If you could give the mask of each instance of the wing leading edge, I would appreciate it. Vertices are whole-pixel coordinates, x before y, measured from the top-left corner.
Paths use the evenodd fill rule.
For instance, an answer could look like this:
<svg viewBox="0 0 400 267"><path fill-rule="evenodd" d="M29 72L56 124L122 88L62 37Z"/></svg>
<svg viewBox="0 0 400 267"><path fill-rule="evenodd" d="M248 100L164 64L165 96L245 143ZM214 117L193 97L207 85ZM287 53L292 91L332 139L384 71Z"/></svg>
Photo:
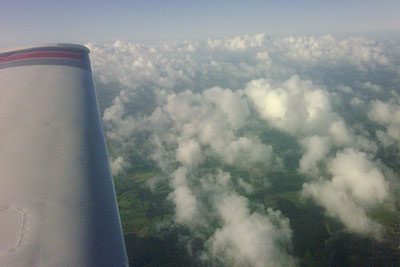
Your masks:
<svg viewBox="0 0 400 267"><path fill-rule="evenodd" d="M128 262L120 222L115 193L109 167L107 152L101 128L101 124L88 55L89 51L86 47L75 45L59 44L0 51L0 266L127 266Z"/></svg>

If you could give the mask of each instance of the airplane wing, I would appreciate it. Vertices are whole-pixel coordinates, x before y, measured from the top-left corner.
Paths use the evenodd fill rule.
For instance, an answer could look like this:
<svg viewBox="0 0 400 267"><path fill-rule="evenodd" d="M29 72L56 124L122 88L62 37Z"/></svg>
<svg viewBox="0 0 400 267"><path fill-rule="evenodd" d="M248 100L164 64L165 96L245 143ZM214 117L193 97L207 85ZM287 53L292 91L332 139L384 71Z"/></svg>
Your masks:
<svg viewBox="0 0 400 267"><path fill-rule="evenodd" d="M89 60L89 49L83 46L66 44L57 44L0 51L0 266L128 266L126 253L113 183L111 175Z"/></svg>

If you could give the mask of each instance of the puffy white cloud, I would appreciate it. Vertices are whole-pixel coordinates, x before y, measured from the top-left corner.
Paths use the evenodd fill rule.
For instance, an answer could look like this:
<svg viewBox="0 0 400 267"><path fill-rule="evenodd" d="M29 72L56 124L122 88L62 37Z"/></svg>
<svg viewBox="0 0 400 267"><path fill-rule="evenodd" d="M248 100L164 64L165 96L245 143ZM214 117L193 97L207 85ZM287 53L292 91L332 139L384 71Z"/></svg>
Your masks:
<svg viewBox="0 0 400 267"><path fill-rule="evenodd" d="M229 173L217 169L217 173L200 176L184 167L179 167L171 176L171 184L174 189L169 197L175 205L175 222L186 226L195 233L198 229L208 229L202 232L205 237L205 249L201 257L207 263L221 262L227 265L238 266L263 266L267 265L282 266L294 266L295 261L289 253L291 246L291 237L292 233L289 222L279 211L268 209L266 213L252 212L249 208L248 200L244 197L239 195ZM246 182L238 180L239 186L251 187ZM216 222L218 227L212 227Z"/></svg>
<svg viewBox="0 0 400 267"><path fill-rule="evenodd" d="M351 87L347 86L340 85L336 88L339 90L345 93L351 94L354 93L353 89Z"/></svg>
<svg viewBox="0 0 400 267"><path fill-rule="evenodd" d="M112 173L114 176L118 175L124 171L127 168L131 166L122 156L118 156L117 158L113 159L111 157L110 161L110 165Z"/></svg>
<svg viewBox="0 0 400 267"><path fill-rule="evenodd" d="M235 129L242 127L246 122L249 116L249 109L247 101L243 101L243 96L240 91L234 92L228 89L222 89L218 87L215 87L208 90L204 91L204 97L208 100L216 105L226 114L229 124Z"/></svg>
<svg viewBox="0 0 400 267"><path fill-rule="evenodd" d="M389 103L385 103L379 100L376 100L372 102L372 106L371 110L368 115L370 119L371 119L380 123L385 124L390 124L393 120L396 124L400 123L400 110L398 105L393 104Z"/></svg>
<svg viewBox="0 0 400 267"><path fill-rule="evenodd" d="M180 167L171 174L171 186L173 190L168 197L174 203L175 207L175 221L180 224L183 224L189 226L194 226L200 223L202 219L200 212L200 204L198 201L196 195L192 191L188 182L189 177L188 169L185 167Z"/></svg>
<svg viewBox="0 0 400 267"><path fill-rule="evenodd" d="M366 103L372 102L368 118L382 125L382 129L376 131L376 136L385 145L400 144L399 96L392 92L393 100L384 102L388 97L385 84L395 84L399 81L398 56L382 43L361 38L336 39L332 36L310 37L268 38L265 34L193 42L174 41L140 44L117 41L112 44L89 44L95 80L115 95L112 104L106 108L103 115L108 141L111 141L115 158L112 162L113 173L121 173L130 166L122 156L126 150L139 149L144 158L153 159L164 174L156 179L168 179L172 191L168 198L175 206L175 222L188 227L193 235L208 233L204 258L224 264L238 266L293 265L294 261L287 251L290 242L291 232L288 220L277 211L260 212L251 209L247 199L239 195L238 191L252 192L252 186L240 177L231 178L229 173L218 171L200 175L200 169L207 160L214 160L223 165L231 165L241 170L252 171L254 166L268 167L280 161L271 148L277 144L267 142L270 129L284 132L300 144L303 154L300 159L298 171L312 178L303 188L304 193L325 208L328 215L339 219L350 231L379 238L383 228L367 216L368 209L389 199L386 179L372 159L363 152L375 153L378 146L360 122L355 124L351 111L357 111L358 117L365 118ZM382 98L371 102L371 96ZM208 231L199 231L204 226Z"/></svg>
<svg viewBox="0 0 400 267"><path fill-rule="evenodd" d="M222 162L229 164L237 164L250 167L254 163L270 164L273 157L271 146L264 145L257 137L236 136L236 130L248 123L250 113L247 100L243 96L243 92L217 88L211 88L197 94L189 91L178 93L157 92L163 96L162 104L147 118L147 126L152 132L157 143L153 144L157 154L165 154L163 159L170 156L165 149L163 144L177 148L175 157L180 163L186 166L197 167L208 154L217 155Z"/></svg>
<svg viewBox="0 0 400 267"><path fill-rule="evenodd" d="M251 186L252 185L246 182L241 178L239 178L238 181L238 185L245 190L246 193L252 193L254 190L255 189Z"/></svg>
<svg viewBox="0 0 400 267"><path fill-rule="evenodd" d="M217 39L214 40L210 39L207 40L207 44L209 48L214 49L230 50L231 51L244 50L255 47L262 47L265 45L266 39L265 40L266 35L262 33L263 34L258 34L251 36L247 35L234 37L232 38L226 38L225 40Z"/></svg>
<svg viewBox="0 0 400 267"><path fill-rule="evenodd" d="M330 150L331 143L327 137L315 136L307 137L300 141L305 150L305 152L300 160L299 165L299 171L314 177L318 176L320 174L320 170L318 166L319 163L326 158L327 155Z"/></svg>
<svg viewBox="0 0 400 267"><path fill-rule="evenodd" d="M378 92L382 90L382 87L376 84L372 84L371 82L366 82L360 86L362 87L362 88L373 91Z"/></svg>
<svg viewBox="0 0 400 267"><path fill-rule="evenodd" d="M106 83L116 81L125 86L136 89L146 85L167 87L171 87L182 81L190 81L193 73L189 69L184 67L188 63L185 57L179 57L180 53L185 51L190 53L191 49L186 44L166 43L162 43L151 45L127 43L117 41L113 44L96 44L90 43L86 45L91 49L92 65L97 77L101 82Z"/></svg>
<svg viewBox="0 0 400 267"><path fill-rule="evenodd" d="M124 102L119 96L114 99L112 106L106 109L103 116L103 121L105 122L107 133L106 131L107 137L111 140L120 143L128 142L126 140L132 138L133 132L135 128L135 123L133 118L130 114L125 114Z"/></svg>
<svg viewBox="0 0 400 267"><path fill-rule="evenodd" d="M311 37L292 37L275 40L275 46L279 49L280 53L289 58L313 64L323 61L324 62L330 61L334 64L344 63L357 65L361 67L367 65L369 67L373 67L381 65L387 65L390 61L386 54L383 45L371 40L367 40L362 38L351 38L343 40L338 40L328 34L319 38Z"/></svg>
<svg viewBox="0 0 400 267"><path fill-rule="evenodd" d="M400 148L400 105L396 103L386 103L379 100L375 100L371 102L371 108L368 113L368 117L372 120L377 122L385 127L386 127L386 131L377 130L376 133L378 139L382 142L384 146L396 145Z"/></svg>
<svg viewBox="0 0 400 267"><path fill-rule="evenodd" d="M341 146L345 146L350 145L353 140L354 136L351 134L342 120L339 120L332 123L329 128L329 132L336 144Z"/></svg>
<svg viewBox="0 0 400 267"><path fill-rule="evenodd" d="M189 224L193 223L193 220L198 216L198 212L197 201L191 190L186 186L178 186L169 196L170 200L171 198L175 205L175 219L177 223L185 224Z"/></svg>
<svg viewBox="0 0 400 267"><path fill-rule="evenodd" d="M299 76L294 76L282 83L276 85L267 80L263 79L254 80L249 83L245 90L246 94L253 102L257 110L261 116L275 127L279 129L290 133L294 135L298 134L303 135L331 135L337 145L343 145L349 143L352 137L348 131L342 118L336 113L332 111L330 101L330 95L327 91L316 87L310 80L301 80Z"/></svg>
<svg viewBox="0 0 400 267"><path fill-rule="evenodd" d="M295 266L295 262L293 258L287 254L287 250L290 246L291 232L288 220L282 217L280 213L269 209L267 216L263 216L257 213L250 213L246 199L237 195L229 195L221 198L216 204L217 211L223 223L221 228L214 233L207 242L211 256L228 265L233 266Z"/></svg>
<svg viewBox="0 0 400 267"><path fill-rule="evenodd" d="M195 141L191 139L191 140L179 144L176 155L177 160L181 163L186 166L197 166L202 160L201 146Z"/></svg>
<svg viewBox="0 0 400 267"><path fill-rule="evenodd" d="M370 208L378 205L389 199L389 186L382 172L372 160L365 153L352 149L347 149L337 153L336 157L330 160L328 164L328 172L333 177L329 180L322 180L304 184L303 189L304 195L311 197L318 203L325 208L328 215L339 219L349 230L353 232L372 236L378 239L382 237L383 231L383 227L369 218L365 212Z"/></svg>
<svg viewBox="0 0 400 267"><path fill-rule="evenodd" d="M361 99L357 97L353 97L350 102L351 106L355 107L356 108L362 106L364 103L365 102Z"/></svg>
<svg viewBox="0 0 400 267"><path fill-rule="evenodd" d="M256 109L262 117L273 126L290 134L302 137L312 136L316 135L328 137L331 143L336 146L341 147L352 146L367 151L376 151L376 146L373 141L368 140L364 136L356 135L353 130L348 127L342 117L333 111L331 103L332 96L326 89L320 88L315 86L312 81L300 79L297 75L284 82L277 84L265 79L252 80L247 86L245 90L246 95L252 100Z"/></svg>
<svg viewBox="0 0 400 267"><path fill-rule="evenodd" d="M304 67L318 70L321 66L328 67L353 66L361 71L378 67L395 68L395 62L391 54L391 50L385 49L382 43L361 38L354 38L339 40L331 36L313 37L295 37L271 39L264 34L248 36L248 35L222 39L210 39L204 42L173 41L142 44L117 41L112 44L106 44L90 43L86 44L91 50L92 67L96 78L104 84L116 82L135 91L139 88L164 89L173 89L189 87L197 90L215 86L230 87L242 86L245 81L261 77L286 77L304 71Z"/></svg>

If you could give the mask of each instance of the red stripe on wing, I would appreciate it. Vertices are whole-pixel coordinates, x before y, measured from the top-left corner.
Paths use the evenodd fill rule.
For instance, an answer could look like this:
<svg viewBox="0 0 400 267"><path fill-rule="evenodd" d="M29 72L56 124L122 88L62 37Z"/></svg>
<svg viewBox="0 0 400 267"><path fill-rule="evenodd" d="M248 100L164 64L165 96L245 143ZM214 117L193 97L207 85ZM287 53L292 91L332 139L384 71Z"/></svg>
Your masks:
<svg viewBox="0 0 400 267"><path fill-rule="evenodd" d="M0 58L0 63L8 62L18 60L28 59L35 58L61 58L77 60L85 61L83 54L77 53L68 52L52 51L44 52L46 51L43 51L39 52L31 52L22 54L12 55L2 58Z"/></svg>

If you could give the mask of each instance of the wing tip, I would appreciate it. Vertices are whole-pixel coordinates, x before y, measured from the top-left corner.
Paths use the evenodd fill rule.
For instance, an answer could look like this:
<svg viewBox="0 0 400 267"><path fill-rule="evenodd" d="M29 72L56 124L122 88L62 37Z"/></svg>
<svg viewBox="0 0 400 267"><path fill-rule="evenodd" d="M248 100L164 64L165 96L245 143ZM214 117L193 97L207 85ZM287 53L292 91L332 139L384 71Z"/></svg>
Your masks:
<svg viewBox="0 0 400 267"><path fill-rule="evenodd" d="M55 44L49 44L33 45L18 47L14 47L10 48L0 49L0 56L3 54L7 54L19 51L37 49L45 49L52 48L61 49L65 51L77 52L89 54L91 50L87 47L83 45L68 43L57 43Z"/></svg>

